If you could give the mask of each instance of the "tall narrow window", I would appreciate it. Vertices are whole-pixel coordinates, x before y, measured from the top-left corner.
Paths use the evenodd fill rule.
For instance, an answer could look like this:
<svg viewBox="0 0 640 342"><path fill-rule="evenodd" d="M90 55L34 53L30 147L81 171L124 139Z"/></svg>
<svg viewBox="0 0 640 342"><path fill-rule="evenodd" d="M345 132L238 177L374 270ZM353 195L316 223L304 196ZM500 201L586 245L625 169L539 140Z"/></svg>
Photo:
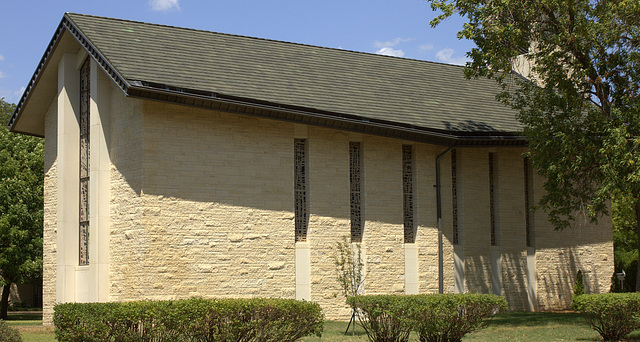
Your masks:
<svg viewBox="0 0 640 342"><path fill-rule="evenodd" d="M530 184L530 170L529 159L525 156L523 165L524 171L524 194L525 216L525 226L526 244L528 248L533 246L532 240L531 225L531 221Z"/></svg>
<svg viewBox="0 0 640 342"><path fill-rule="evenodd" d="M295 219L295 242L303 242L307 240L308 220L307 191L307 176L306 139L294 139L294 182Z"/></svg>
<svg viewBox="0 0 640 342"><path fill-rule="evenodd" d="M80 190L79 197L79 265L89 265L89 202L90 152L90 138L89 136L90 126L90 62L88 58L82 66L80 72L80 113L79 117L80 135L80 149L79 186Z"/></svg>
<svg viewBox="0 0 640 342"><path fill-rule="evenodd" d="M458 216L458 200L457 193L458 195L457 182L457 152L455 148L451 152L451 166L452 200L452 208L453 220L452 224L453 228L453 243L458 245L459 241Z"/></svg>
<svg viewBox="0 0 640 342"><path fill-rule="evenodd" d="M402 150L403 185L403 202L404 224L404 243L415 243L414 214L414 193L413 189L414 185L414 172L413 149L412 145L403 145Z"/></svg>
<svg viewBox="0 0 640 342"><path fill-rule="evenodd" d="M350 205L351 227L351 242L362 242L363 232L363 223L361 210L362 200L362 186L361 167L362 163L361 156L361 142L349 142L350 180Z"/></svg>
<svg viewBox="0 0 640 342"><path fill-rule="evenodd" d="M494 153L489 153L489 195L490 199L489 201L490 209L490 213L491 245L494 246L497 244L496 239L496 229L495 200L494 185L495 187L494 170Z"/></svg>

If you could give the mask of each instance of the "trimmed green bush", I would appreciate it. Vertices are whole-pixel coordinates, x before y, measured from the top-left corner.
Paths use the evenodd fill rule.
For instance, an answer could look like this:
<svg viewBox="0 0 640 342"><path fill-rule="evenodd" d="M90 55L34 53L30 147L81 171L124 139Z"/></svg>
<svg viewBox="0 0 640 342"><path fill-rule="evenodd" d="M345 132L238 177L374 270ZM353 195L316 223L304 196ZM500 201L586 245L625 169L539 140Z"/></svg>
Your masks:
<svg viewBox="0 0 640 342"><path fill-rule="evenodd" d="M421 342L460 342L463 336L484 327L491 317L507 309L508 305L504 298L496 295L488 294L435 294L431 295L411 295L409 301L411 305L408 314L412 329L417 333Z"/></svg>
<svg viewBox="0 0 640 342"><path fill-rule="evenodd" d="M588 294L577 296L573 299L572 305L573 309L582 313L590 327L598 332L605 341L617 341L621 339L632 331L640 328L640 293L607 293L605 294Z"/></svg>
<svg viewBox="0 0 640 342"><path fill-rule="evenodd" d="M574 297L585 294L585 289L583 279L583 275L581 270L578 270L574 286L573 297Z"/></svg>
<svg viewBox="0 0 640 342"><path fill-rule="evenodd" d="M73 303L59 304L54 307L55 334L58 341L210 341L257 341L289 341L293 342L305 336L312 335L320 336L323 329L323 315L319 304L294 300L254 298L256 299L196 299L172 301L145 301L118 303Z"/></svg>
<svg viewBox="0 0 640 342"><path fill-rule="evenodd" d="M359 309L361 322L370 340L374 342L394 342L407 341L410 331L415 331L418 335L421 342L458 342L466 334L482 328L487 322L486 318L491 318L500 311L506 310L508 306L506 300L500 296L480 294L433 294L429 295L393 295L357 296L348 298L346 303Z"/></svg>
<svg viewBox="0 0 640 342"><path fill-rule="evenodd" d="M370 341L375 342L403 342L408 340L411 329L407 319L407 310L409 305L406 303L407 296L393 295L364 295L362 296L355 296L347 298L347 304L358 309L360 321Z"/></svg>
<svg viewBox="0 0 640 342"><path fill-rule="evenodd" d="M0 342L21 342L23 341L18 331L14 328L6 324L4 320L0 320Z"/></svg>

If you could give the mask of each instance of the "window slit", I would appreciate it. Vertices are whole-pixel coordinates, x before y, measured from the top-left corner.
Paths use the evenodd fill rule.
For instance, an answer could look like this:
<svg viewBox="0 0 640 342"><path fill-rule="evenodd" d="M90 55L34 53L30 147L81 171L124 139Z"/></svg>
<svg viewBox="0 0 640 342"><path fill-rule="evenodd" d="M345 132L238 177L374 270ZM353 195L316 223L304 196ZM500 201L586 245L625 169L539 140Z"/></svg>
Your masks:
<svg viewBox="0 0 640 342"><path fill-rule="evenodd" d="M307 147L306 139L294 139L294 191L295 213L295 242L303 242L307 240L308 222L307 184L307 162L306 153Z"/></svg>
<svg viewBox="0 0 640 342"><path fill-rule="evenodd" d="M413 150L413 146L409 145L403 145L402 150L403 183L403 202L404 224L404 243L414 243L416 237L414 217L414 193L413 189L414 185L414 169Z"/></svg>
<svg viewBox="0 0 640 342"><path fill-rule="evenodd" d="M90 169L90 139L89 135L90 131L90 62L88 58L82 66L80 72L80 113L79 117L80 139L80 145L79 186L80 190L79 197L79 265L89 265L89 222L90 218L89 209L89 191Z"/></svg>
<svg viewBox="0 0 640 342"><path fill-rule="evenodd" d="M362 241L363 233L363 224L361 208L362 204L362 183L361 170L362 166L361 151L361 142L349 142L350 180L350 206L351 228L351 241L358 243Z"/></svg>

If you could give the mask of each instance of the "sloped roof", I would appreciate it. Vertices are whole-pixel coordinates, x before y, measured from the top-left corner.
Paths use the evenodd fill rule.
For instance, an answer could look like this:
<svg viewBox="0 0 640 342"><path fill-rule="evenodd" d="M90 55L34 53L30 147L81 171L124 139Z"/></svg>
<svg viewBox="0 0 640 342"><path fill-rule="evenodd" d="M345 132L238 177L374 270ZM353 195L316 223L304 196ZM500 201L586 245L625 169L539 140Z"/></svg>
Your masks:
<svg viewBox="0 0 640 342"><path fill-rule="evenodd" d="M494 100L499 88L492 79L465 79L462 67L437 63L226 34L78 14L66 13L48 50L54 50L61 35L67 30L102 67L127 95L230 110L293 120L297 117L306 117L309 124L326 125L324 121L339 120L341 128L368 132L359 126L378 125L381 130L406 130L405 138L423 135L439 137L441 144L452 144L454 138L509 141L520 144L524 140L516 135L521 129L513 110ZM12 118L11 127L19 117L33 85L37 84L38 75L47 64L47 52Z"/></svg>

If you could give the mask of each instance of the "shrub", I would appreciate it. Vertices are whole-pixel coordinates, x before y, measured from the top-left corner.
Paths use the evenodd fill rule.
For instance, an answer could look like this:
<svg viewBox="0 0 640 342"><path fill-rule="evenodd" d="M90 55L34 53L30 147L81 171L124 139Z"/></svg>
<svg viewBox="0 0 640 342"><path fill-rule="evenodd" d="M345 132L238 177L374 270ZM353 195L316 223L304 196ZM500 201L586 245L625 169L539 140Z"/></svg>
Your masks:
<svg viewBox="0 0 640 342"><path fill-rule="evenodd" d="M420 342L456 342L461 341L463 336L484 327L488 320L485 318L491 318L499 312L507 309L508 305L504 298L496 295L486 294L435 294L433 295L416 295L409 298L410 307L408 315L412 329L417 332Z"/></svg>
<svg viewBox="0 0 640 342"><path fill-rule="evenodd" d="M193 328L197 331L197 341L239 341L238 337L242 336L241 341L262 341L266 342L287 341L295 341L305 336L314 334L320 337L323 327L323 316L318 304L293 300L271 299L258 299L217 300L208 302L212 306L202 318L194 317L195 324Z"/></svg>
<svg viewBox="0 0 640 342"><path fill-rule="evenodd" d="M0 342L21 342L23 341L18 331L14 328L5 323L5 321L1 320L0 321Z"/></svg>
<svg viewBox="0 0 640 342"><path fill-rule="evenodd" d="M323 328L323 315L318 304L293 300L255 298L257 299L196 299L172 301L146 301L119 303L75 303L59 304L54 307L55 334L58 341L246 341L293 341L311 334L320 336Z"/></svg>
<svg viewBox="0 0 640 342"><path fill-rule="evenodd" d="M582 271L578 270L575 281L573 291L572 302L572 304L574 299L578 296L585 294L585 290Z"/></svg>
<svg viewBox="0 0 640 342"><path fill-rule="evenodd" d="M597 331L605 341L619 340L634 330L640 328L640 293L607 293L603 294L580 295L574 298L572 305L573 309L581 313L591 328Z"/></svg>
<svg viewBox="0 0 640 342"><path fill-rule="evenodd" d="M421 342L458 342L466 334L482 328L487 322L486 318L491 318L500 311L508 309L506 299L496 295L472 294L432 294L430 295L393 295L357 296L348 298L347 303L359 309L362 314L361 322L370 340L376 342L386 342L407 341L410 331L415 331L418 335Z"/></svg>
<svg viewBox="0 0 640 342"><path fill-rule="evenodd" d="M574 297L585 294L585 289L584 284L582 271L578 270L575 281L573 295Z"/></svg>
<svg viewBox="0 0 640 342"><path fill-rule="evenodd" d="M359 319L370 341L375 342L403 342L408 340L411 329L406 318L408 305L406 301L407 296L389 295L367 295L363 296L355 296L347 298L347 304L358 309L360 312Z"/></svg>

